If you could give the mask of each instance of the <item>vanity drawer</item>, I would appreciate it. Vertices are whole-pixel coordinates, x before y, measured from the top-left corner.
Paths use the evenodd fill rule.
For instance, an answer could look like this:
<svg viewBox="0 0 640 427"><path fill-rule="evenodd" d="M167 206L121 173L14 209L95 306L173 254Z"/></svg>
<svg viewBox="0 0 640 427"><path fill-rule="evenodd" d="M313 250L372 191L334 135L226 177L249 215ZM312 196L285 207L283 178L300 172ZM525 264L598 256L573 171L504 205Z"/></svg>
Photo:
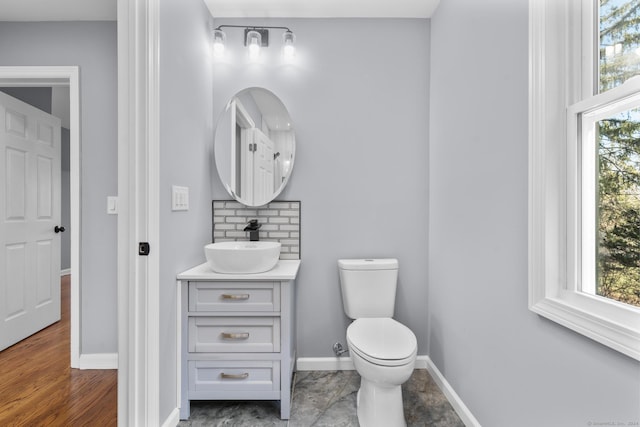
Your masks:
<svg viewBox="0 0 640 427"><path fill-rule="evenodd" d="M280 283L276 282L189 282L189 311L194 312L210 311L221 312L254 311L271 312L280 312Z"/></svg>
<svg viewBox="0 0 640 427"><path fill-rule="evenodd" d="M193 393L202 392L228 392L280 391L280 361L206 361L188 361L189 391Z"/></svg>
<svg viewBox="0 0 640 427"><path fill-rule="evenodd" d="M280 351L280 318L276 317L227 317L193 316L189 318L188 331L188 352L264 352L271 353Z"/></svg>

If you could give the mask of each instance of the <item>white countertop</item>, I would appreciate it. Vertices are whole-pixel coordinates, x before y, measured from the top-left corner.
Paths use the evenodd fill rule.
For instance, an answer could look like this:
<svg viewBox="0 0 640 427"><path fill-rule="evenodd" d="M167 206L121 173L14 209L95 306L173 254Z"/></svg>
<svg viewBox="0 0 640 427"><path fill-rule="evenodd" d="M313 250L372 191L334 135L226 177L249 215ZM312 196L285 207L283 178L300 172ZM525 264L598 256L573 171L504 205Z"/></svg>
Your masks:
<svg viewBox="0 0 640 427"><path fill-rule="evenodd" d="M176 275L178 280L220 280L231 281L236 280L240 281L255 280L295 280L300 264L300 260L279 260L275 267L267 272L250 274L223 274L214 272L206 262Z"/></svg>

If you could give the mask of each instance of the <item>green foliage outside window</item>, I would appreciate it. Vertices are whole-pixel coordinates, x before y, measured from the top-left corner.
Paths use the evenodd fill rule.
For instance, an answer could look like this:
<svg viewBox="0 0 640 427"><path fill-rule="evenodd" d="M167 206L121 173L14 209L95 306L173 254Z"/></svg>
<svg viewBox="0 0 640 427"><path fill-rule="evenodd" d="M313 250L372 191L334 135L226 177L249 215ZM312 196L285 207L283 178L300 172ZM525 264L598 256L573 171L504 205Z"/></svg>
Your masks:
<svg viewBox="0 0 640 427"><path fill-rule="evenodd" d="M599 122L598 130L599 134L598 149L599 160L598 197L599 236L597 294L609 298L640 307L640 106ZM600 0L600 30L599 91L603 92L619 85L634 75L640 75L640 0Z"/></svg>

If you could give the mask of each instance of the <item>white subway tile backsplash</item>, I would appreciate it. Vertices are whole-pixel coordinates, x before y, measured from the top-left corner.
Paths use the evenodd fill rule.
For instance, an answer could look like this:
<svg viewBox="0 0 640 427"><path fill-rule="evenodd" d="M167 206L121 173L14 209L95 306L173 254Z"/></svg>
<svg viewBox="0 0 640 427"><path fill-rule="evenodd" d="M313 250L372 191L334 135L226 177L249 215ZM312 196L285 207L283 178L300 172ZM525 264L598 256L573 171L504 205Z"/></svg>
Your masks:
<svg viewBox="0 0 640 427"><path fill-rule="evenodd" d="M257 210L239 209L236 210L236 215L253 216L253 217L257 216Z"/></svg>
<svg viewBox="0 0 640 427"><path fill-rule="evenodd" d="M261 207L247 207L235 201L212 201L213 242L248 240L248 233L243 230L250 219L257 219L263 225L260 229L260 240L271 241L278 241L282 244L280 259L300 259L300 221L301 203L297 201L276 201Z"/></svg>
<svg viewBox="0 0 640 427"><path fill-rule="evenodd" d="M289 209L290 207L290 203L282 202L273 202L269 204L269 208L274 209Z"/></svg>
<svg viewBox="0 0 640 427"><path fill-rule="evenodd" d="M234 224L220 223L218 223L216 227L216 230L236 230L237 228L238 227Z"/></svg>
<svg viewBox="0 0 640 427"><path fill-rule="evenodd" d="M295 239L279 239L282 245L293 246L299 246L299 240Z"/></svg>
<svg viewBox="0 0 640 427"><path fill-rule="evenodd" d="M229 223L247 223L248 221L246 217L242 216L232 216L235 214L229 214L231 215L225 217L226 222Z"/></svg>
<svg viewBox="0 0 640 427"><path fill-rule="evenodd" d="M246 238L247 234L245 231L228 231L226 232L225 233L225 237L230 238L238 239L242 240Z"/></svg>
<svg viewBox="0 0 640 427"><path fill-rule="evenodd" d="M284 239L289 237L289 233L285 232L269 232L268 235L269 238Z"/></svg>
<svg viewBox="0 0 640 427"><path fill-rule="evenodd" d="M282 226L276 225L278 224L263 224L261 228L260 227L260 231L278 231Z"/></svg>
<svg viewBox="0 0 640 427"><path fill-rule="evenodd" d="M289 218L285 217L271 217L267 220L269 220L269 223L286 224L290 223L289 222Z"/></svg>

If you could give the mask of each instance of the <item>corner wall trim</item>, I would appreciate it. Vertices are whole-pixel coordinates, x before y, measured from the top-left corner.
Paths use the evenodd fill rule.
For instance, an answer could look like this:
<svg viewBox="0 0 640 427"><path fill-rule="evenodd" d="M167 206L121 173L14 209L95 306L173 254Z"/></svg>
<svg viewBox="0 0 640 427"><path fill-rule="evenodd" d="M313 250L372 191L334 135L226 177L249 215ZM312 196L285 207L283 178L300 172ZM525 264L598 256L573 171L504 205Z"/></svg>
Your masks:
<svg viewBox="0 0 640 427"><path fill-rule="evenodd" d="M97 353L95 354L81 354L79 358L79 363L78 368L83 370L86 369L118 369L118 353Z"/></svg>
<svg viewBox="0 0 640 427"><path fill-rule="evenodd" d="M415 369L426 369L434 380L464 424L468 427L481 427L480 424L431 360L428 355L418 355L416 359ZM355 369L352 361L350 357L313 357L309 358L297 358L297 371L320 371L351 370Z"/></svg>

